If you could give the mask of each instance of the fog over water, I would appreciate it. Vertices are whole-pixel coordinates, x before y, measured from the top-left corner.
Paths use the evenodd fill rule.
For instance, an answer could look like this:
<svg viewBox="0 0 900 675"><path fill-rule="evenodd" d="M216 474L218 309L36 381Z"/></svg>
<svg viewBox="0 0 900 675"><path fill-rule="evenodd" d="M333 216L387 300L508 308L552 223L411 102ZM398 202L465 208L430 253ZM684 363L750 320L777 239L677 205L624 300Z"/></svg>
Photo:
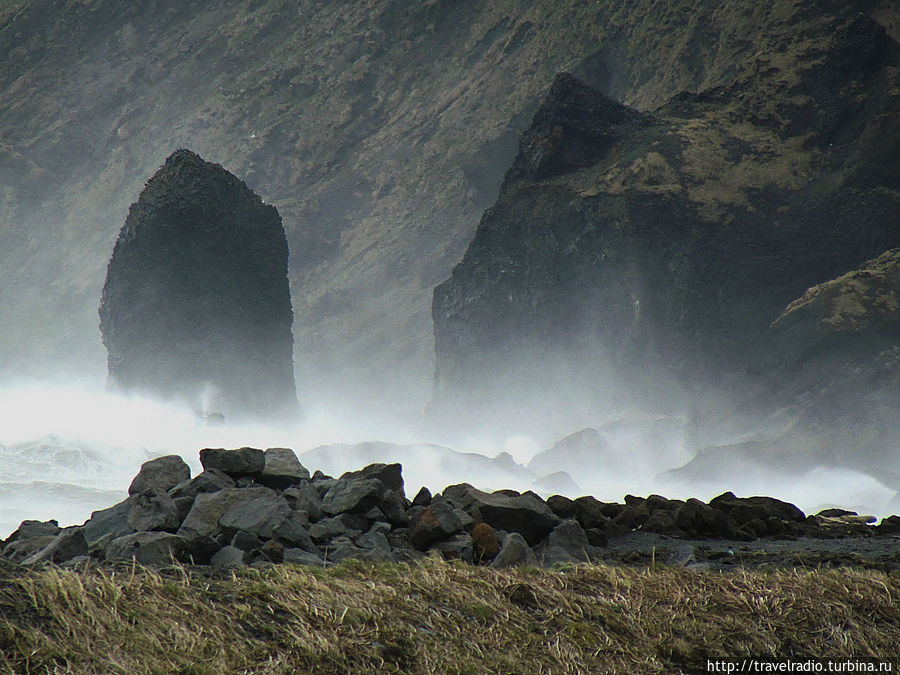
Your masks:
<svg viewBox="0 0 900 675"><path fill-rule="evenodd" d="M200 471L199 450L205 447L292 447L310 472L320 469L333 476L377 461L402 463L409 498L424 484L435 492L450 484L467 481L483 489L533 489L547 497L555 492L574 497L589 493L605 501L621 501L625 494L710 498L728 489L741 496L764 494L791 501L809 514L827 506L839 506L881 516L890 513L895 492L866 474L832 468L815 468L800 477L761 470L689 484L659 475L691 459L678 432L652 443L629 430L646 418L634 413L595 421L606 441L601 459L596 455L560 457L559 468L568 467L571 481L538 482L554 464L554 456L541 463L538 472L525 468L536 454L553 446L562 437L547 433L511 433L482 438L463 430L454 436L429 431L421 420L372 414L331 406L327 410L307 403L303 420L295 425L252 424L208 426L191 410L139 397L111 394L100 385L54 384L24 381L0 388L0 537L7 537L23 519L57 519L61 525L80 524L94 511L121 501L142 462L162 454L181 454L195 474Z"/></svg>

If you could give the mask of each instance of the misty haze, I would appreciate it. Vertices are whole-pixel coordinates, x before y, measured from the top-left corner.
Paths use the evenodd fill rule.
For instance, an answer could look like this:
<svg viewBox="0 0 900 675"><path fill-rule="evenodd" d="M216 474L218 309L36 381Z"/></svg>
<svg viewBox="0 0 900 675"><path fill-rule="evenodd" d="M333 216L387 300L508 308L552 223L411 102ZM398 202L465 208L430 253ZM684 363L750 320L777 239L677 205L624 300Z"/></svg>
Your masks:
<svg viewBox="0 0 900 675"><path fill-rule="evenodd" d="M0 8L0 539L30 518L74 525L123 500L144 461L179 454L197 475L201 448L292 448L306 470L337 476L373 463L402 463L407 495L457 484L622 503L626 494L709 501L722 493L775 496L813 515L831 506L881 518L900 511L900 14L892 2L815 3L815 21L787 2L781 13L739 2L707 3L682 16L665 3L420 3L129 3L14 0Z"/></svg>

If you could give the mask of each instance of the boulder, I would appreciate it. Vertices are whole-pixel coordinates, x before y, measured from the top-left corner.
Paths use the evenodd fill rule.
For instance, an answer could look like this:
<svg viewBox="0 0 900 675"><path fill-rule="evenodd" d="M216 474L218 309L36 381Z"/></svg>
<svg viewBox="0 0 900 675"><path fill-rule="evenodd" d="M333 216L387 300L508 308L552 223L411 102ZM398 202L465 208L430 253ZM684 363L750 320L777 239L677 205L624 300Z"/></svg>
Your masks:
<svg viewBox="0 0 900 675"><path fill-rule="evenodd" d="M299 412L293 374L292 308L287 273L288 248L280 216L274 207L263 203L243 182L218 165L207 162L194 153L183 148L172 154L146 185L137 202L131 206L109 262L99 310L102 339L107 351L110 383L124 391L147 392L157 396L184 401L204 413L214 409L232 420L244 416L279 418L295 416Z"/></svg>
<svg viewBox="0 0 900 675"><path fill-rule="evenodd" d="M351 480L369 478L373 478L382 482L387 489L393 490L403 496L405 496L404 487L404 482L402 476L402 466L398 463L387 464L381 463L376 463L367 466L358 471L345 473L341 477L342 480Z"/></svg>
<svg viewBox="0 0 900 675"><path fill-rule="evenodd" d="M538 561L533 552L522 535L516 532L511 532L504 537L502 546L498 554L490 564L490 567L497 569L527 565L537 565Z"/></svg>
<svg viewBox="0 0 900 675"><path fill-rule="evenodd" d="M311 526L309 530L309 534L312 540L319 543L327 541L338 536L345 536L354 537L360 534L366 529L367 525L366 519L359 514L345 514L323 519Z"/></svg>
<svg viewBox="0 0 900 675"><path fill-rule="evenodd" d="M252 533L244 531L237 531L231 539L230 546L237 548L248 553L259 549L263 546L263 542L259 537Z"/></svg>
<svg viewBox="0 0 900 675"><path fill-rule="evenodd" d="M755 496L743 498L736 497L732 492L726 492L709 501L709 505L727 514L740 524L755 518L759 518L763 520L773 517L790 522L803 522L806 517L802 510L790 503L767 496Z"/></svg>
<svg viewBox="0 0 900 675"><path fill-rule="evenodd" d="M243 566L247 560L247 553L239 548L230 545L222 548L211 557L210 564L215 569L219 569Z"/></svg>
<svg viewBox="0 0 900 675"><path fill-rule="evenodd" d="M137 532L112 540L106 548L106 559L110 562L128 562L133 560L140 564L151 566L170 564L177 559L187 547L187 543L184 538L174 534L162 532Z"/></svg>
<svg viewBox="0 0 900 675"><path fill-rule="evenodd" d="M190 511L176 533L188 539L192 539L197 537L214 535L220 531L219 520L225 512L241 504L250 502L259 497L269 497L275 494L273 490L263 487L254 488L228 488L212 493L204 493L198 494Z"/></svg>
<svg viewBox="0 0 900 675"><path fill-rule="evenodd" d="M264 540L273 538L275 529L292 516L292 511L287 501L279 495L267 492L249 501L238 503L224 511L219 520L219 525L225 536L230 537L238 530L252 533Z"/></svg>
<svg viewBox="0 0 900 675"><path fill-rule="evenodd" d="M339 563L347 559L363 559L365 550L357 546L349 536L344 535L340 535L333 538L324 549L325 556L325 560L332 563Z"/></svg>
<svg viewBox="0 0 900 675"><path fill-rule="evenodd" d="M274 527L272 531L272 539L281 543L285 546L303 549L314 553L318 553L318 548L313 542L309 533L308 522L303 512L292 511L291 514Z"/></svg>
<svg viewBox="0 0 900 675"><path fill-rule="evenodd" d="M412 505L426 507L431 504L432 495L428 487L422 486L412 501Z"/></svg>
<svg viewBox="0 0 900 675"><path fill-rule="evenodd" d="M463 532L459 532L442 541L437 542L432 546L431 550L439 552L444 560L459 560L473 565L475 558L473 537L469 533Z"/></svg>
<svg viewBox="0 0 900 675"><path fill-rule="evenodd" d="M673 512L684 503L682 500L670 500L660 495L652 494L643 500L651 514L657 511Z"/></svg>
<svg viewBox="0 0 900 675"><path fill-rule="evenodd" d="M407 507L410 503L399 493L390 488L384 495L378 507L385 516L386 520L396 527L407 527L410 523L410 519L407 511Z"/></svg>
<svg viewBox="0 0 900 675"><path fill-rule="evenodd" d="M553 495L547 499L547 505L558 517L565 519L575 517L577 510L577 506L573 500L561 495Z"/></svg>
<svg viewBox="0 0 900 675"><path fill-rule="evenodd" d="M617 516L620 510L616 509L614 514L610 515L610 511L606 510L607 505L591 496L582 496L574 500L575 512L575 517L584 529L604 529L608 524L610 519Z"/></svg>
<svg viewBox="0 0 900 675"><path fill-rule="evenodd" d="M371 529L367 533L357 536L355 540L356 545L361 549L360 558L362 560L382 562L396 562L388 539L385 533L377 530L373 531Z"/></svg>
<svg viewBox="0 0 900 675"><path fill-rule="evenodd" d="M323 516L321 502L321 497L313 485L307 481L303 481L297 486L293 486L286 489L282 492L282 496L287 499L292 508L307 513L309 520L313 522L320 520Z"/></svg>
<svg viewBox="0 0 900 675"><path fill-rule="evenodd" d="M131 512L134 497L129 498L111 507L93 512L89 520L83 524L83 534L90 549L94 549L98 543L105 540L106 544L113 539L132 533L133 529L128 523L128 518Z"/></svg>
<svg viewBox="0 0 900 675"><path fill-rule="evenodd" d="M322 499L322 510L324 514L333 516L341 513L364 512L381 500L387 489L384 483L376 478L342 478L337 481L327 490Z"/></svg>
<svg viewBox="0 0 900 675"><path fill-rule="evenodd" d="M258 480L262 484L277 489L284 489L292 485L298 484L303 480L308 480L310 476L309 471L303 467L293 450L286 448L268 448L264 454L264 468Z"/></svg>
<svg viewBox="0 0 900 675"><path fill-rule="evenodd" d="M164 487L154 487L132 495L131 506L127 519L128 526L134 531L164 531L175 532L179 527L183 518L176 503L165 491Z"/></svg>
<svg viewBox="0 0 900 675"><path fill-rule="evenodd" d="M650 510L642 500L637 502L628 503L610 523L610 527L621 533L627 533L644 525L650 517Z"/></svg>
<svg viewBox="0 0 900 675"><path fill-rule="evenodd" d="M282 563L284 559L284 546L279 541L271 540L264 544L260 550L260 553L270 562L276 564Z"/></svg>
<svg viewBox="0 0 900 675"><path fill-rule="evenodd" d="M51 536L55 536L59 533L60 528L56 520L41 521L33 520L23 520L18 527L2 544L7 545L17 541L23 541L38 537Z"/></svg>
<svg viewBox="0 0 900 675"><path fill-rule="evenodd" d="M686 534L676 525L672 512L661 510L653 511L641 527L642 531L677 537L682 537Z"/></svg>
<svg viewBox="0 0 900 675"><path fill-rule="evenodd" d="M13 562L20 562L47 548L56 538L57 534L48 534L24 538L20 538L5 544L3 550L3 556Z"/></svg>
<svg viewBox="0 0 900 675"><path fill-rule="evenodd" d="M608 541L608 533L604 530L596 528L587 528L585 531L586 536L590 544L595 547L603 547L607 545Z"/></svg>
<svg viewBox="0 0 900 675"><path fill-rule="evenodd" d="M462 523L451 505L441 495L433 498L431 503L416 519L410 531L410 542L414 548L423 551L435 543L443 540L462 529Z"/></svg>
<svg viewBox="0 0 900 675"><path fill-rule="evenodd" d="M254 478L259 476L264 472L266 459L264 451L256 448L244 447L239 449L229 450L222 448L205 448L200 451L200 461L205 470L216 469L235 479L243 477L249 477Z"/></svg>
<svg viewBox="0 0 900 675"><path fill-rule="evenodd" d="M900 516L896 515L892 515L882 519L875 529L878 535L900 535Z"/></svg>
<svg viewBox="0 0 900 675"><path fill-rule="evenodd" d="M190 468L179 455L168 455L148 461L142 464L139 472L133 480L128 490L129 495L137 494L156 488L167 491L184 481L189 480L191 476Z"/></svg>
<svg viewBox="0 0 900 675"><path fill-rule="evenodd" d="M221 543L208 536L199 536L185 541L183 550L181 552L181 558L187 563L202 565L209 564L211 558L221 547Z"/></svg>
<svg viewBox="0 0 900 675"><path fill-rule="evenodd" d="M22 560L22 565L32 565L45 562L60 563L70 560L76 557L88 555L89 549L81 527L70 527L62 530L42 549Z"/></svg>
<svg viewBox="0 0 900 675"><path fill-rule="evenodd" d="M744 538L737 525L727 514L696 499L690 499L673 513L673 518L677 527L689 536L694 536L731 539Z"/></svg>
<svg viewBox="0 0 900 675"><path fill-rule="evenodd" d="M173 499L186 498L193 500L198 494L215 492L223 489L236 486L235 481L225 473L217 469L206 469L191 480L181 482L170 490L169 494Z"/></svg>
<svg viewBox="0 0 900 675"><path fill-rule="evenodd" d="M580 524L575 519L568 519L556 526L547 538L545 543L546 551L556 548L562 550L573 560L577 562L590 562L590 552L592 548L584 531ZM556 557L550 562L557 562Z"/></svg>
<svg viewBox="0 0 900 675"><path fill-rule="evenodd" d="M459 484L445 488L441 495L454 506L461 509L473 517L476 522L485 522L495 528L520 533L529 543L536 544L542 539L561 521L542 500L532 493L518 494L485 493L467 484Z"/></svg>

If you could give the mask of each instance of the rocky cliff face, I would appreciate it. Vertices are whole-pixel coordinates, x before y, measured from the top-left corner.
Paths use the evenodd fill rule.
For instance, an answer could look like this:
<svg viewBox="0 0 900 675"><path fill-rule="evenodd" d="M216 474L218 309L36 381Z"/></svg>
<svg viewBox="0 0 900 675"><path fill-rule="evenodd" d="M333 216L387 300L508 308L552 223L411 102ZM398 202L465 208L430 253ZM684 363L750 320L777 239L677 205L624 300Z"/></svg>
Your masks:
<svg viewBox="0 0 900 675"><path fill-rule="evenodd" d="M293 318L287 274L288 246L277 210L266 204L243 183L220 166L206 162L188 149L175 152L148 182L137 202L132 205L110 260L100 307L100 327L108 354L109 379L117 388L183 400L197 408L208 408L229 416L284 416L298 413L293 369L291 325Z"/></svg>
<svg viewBox="0 0 900 675"><path fill-rule="evenodd" d="M462 257L484 209L494 202L504 173L517 154L516 142L558 72L571 71L618 101L642 111L655 110L680 91L709 92L758 71L767 73L772 90L754 89L744 108L778 126L782 107L802 100L791 93L797 57L828 51L837 17L861 10L897 33L898 11L893 0L812 3L679 0L524 3L517 0L410 2L223 1L218 4L47 0L10 0L0 10L0 375L102 372L104 355L96 328L96 308L110 248L144 181L176 147L189 147L231 169L280 210L292 252L290 274L296 308L303 319L295 327L298 374L316 392L376 383L379 401L422 405L433 370L431 291ZM720 152L706 171L726 185L760 179L739 169L722 170ZM824 78L821 99L828 102L839 93ZM769 156L762 138L753 152Z"/></svg>
<svg viewBox="0 0 900 675"><path fill-rule="evenodd" d="M509 373L530 373L538 404L559 370L560 352L576 397L604 398L610 381L644 404L660 389L660 380L698 391L738 375L745 380L772 368L770 325L808 287L837 276L900 243L900 177L894 157L900 147L900 45L872 18L839 9L804 29L768 42L756 58L744 62L721 84L696 93L681 93L649 114L630 109L569 74L558 77L520 141L519 153L507 175L496 203L486 211L465 256L433 296L438 403L486 409L522 384L510 384Z"/></svg>

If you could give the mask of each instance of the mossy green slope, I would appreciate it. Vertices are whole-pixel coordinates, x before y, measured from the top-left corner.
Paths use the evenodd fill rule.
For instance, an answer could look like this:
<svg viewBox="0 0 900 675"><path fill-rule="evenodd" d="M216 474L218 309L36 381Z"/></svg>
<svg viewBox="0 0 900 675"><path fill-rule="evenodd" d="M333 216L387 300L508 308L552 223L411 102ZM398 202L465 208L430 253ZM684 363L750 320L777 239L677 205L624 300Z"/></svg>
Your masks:
<svg viewBox="0 0 900 675"><path fill-rule="evenodd" d="M430 292L462 255L483 209L491 202L536 103L559 71L582 68L600 79L611 96L644 110L657 108L680 90L703 91L729 83L762 53L785 54L775 66L791 78L794 52L773 49L797 36L825 34L819 28L852 5L889 25L896 13L889 2L824 3L813 11L785 1L750 7L745 2L536 3L496 2L303 2L231 0L217 4L87 0L17 1L0 8L0 244L4 371L26 372L58 366L103 368L95 311L105 264L128 207L146 179L175 148L187 146L234 171L282 213L290 241L298 376L302 389L339 381L348 364L365 363L374 382L386 374L420 399L431 373ZM727 186L698 190L713 212L740 193ZM749 168L730 180L751 188L761 178ZM719 175L714 156L696 171ZM766 137L755 141L765 151Z"/></svg>
<svg viewBox="0 0 900 675"><path fill-rule="evenodd" d="M436 288L434 303L438 397L476 407L471 392L486 386L485 402L519 386L506 375L526 370L542 389L569 391L572 404L617 378L639 406L663 389L658 380L662 373L692 392L735 376L765 373L771 349L769 327L788 303L809 287L835 277L900 243L900 177L894 157L900 145L900 46L878 22L839 3L816 3L795 14L772 10L782 23L759 35L756 54L734 64L727 81L693 93L682 93L644 115L618 104L590 83L593 76L557 79L521 140L520 150L495 203L484 216L468 251L447 281ZM555 355L564 351L577 378L559 378ZM606 393L613 406L621 392Z"/></svg>

